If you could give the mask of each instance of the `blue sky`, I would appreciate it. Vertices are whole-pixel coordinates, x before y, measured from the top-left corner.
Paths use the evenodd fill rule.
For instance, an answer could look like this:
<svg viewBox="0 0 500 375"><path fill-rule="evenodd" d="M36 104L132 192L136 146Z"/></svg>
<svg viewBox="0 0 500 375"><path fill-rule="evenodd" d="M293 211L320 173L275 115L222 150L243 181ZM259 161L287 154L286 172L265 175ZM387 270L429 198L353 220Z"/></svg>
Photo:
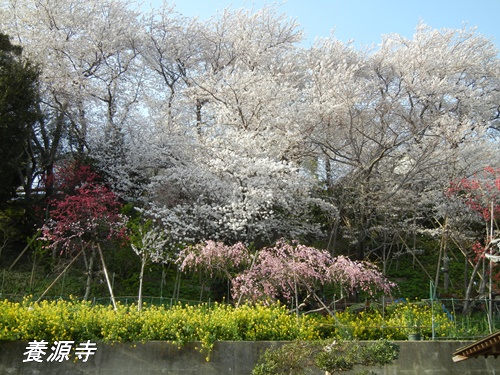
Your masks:
<svg viewBox="0 0 500 375"><path fill-rule="evenodd" d="M259 9L265 4L281 4L280 9L289 16L296 19L307 34L305 46L309 46L316 37L330 36L331 29L335 29L334 35L343 42L353 39L357 46L365 46L379 43L383 34L397 33L409 37L413 35L416 26L420 20L434 28L461 28L465 22L468 27L477 27L478 32L492 39L496 46L500 48L500 0L416 0L412 1L394 0L292 0L285 1L245 0L171 0L168 4L175 4L176 10L186 16L207 19L216 14L217 10L221 10L230 6L234 8L252 8ZM147 0L144 2L157 6L162 0Z"/></svg>

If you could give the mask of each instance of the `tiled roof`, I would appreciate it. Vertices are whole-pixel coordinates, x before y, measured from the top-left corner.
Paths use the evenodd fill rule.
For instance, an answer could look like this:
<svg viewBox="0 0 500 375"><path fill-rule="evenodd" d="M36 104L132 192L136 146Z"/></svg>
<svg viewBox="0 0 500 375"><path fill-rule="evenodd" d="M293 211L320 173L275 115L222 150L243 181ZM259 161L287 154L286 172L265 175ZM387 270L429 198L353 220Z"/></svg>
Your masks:
<svg viewBox="0 0 500 375"><path fill-rule="evenodd" d="M500 353L500 331L498 331L490 335L469 345L463 347L456 350L453 354L453 361L456 362L466 360L470 358L476 358L480 356L488 357L490 355L496 358Z"/></svg>

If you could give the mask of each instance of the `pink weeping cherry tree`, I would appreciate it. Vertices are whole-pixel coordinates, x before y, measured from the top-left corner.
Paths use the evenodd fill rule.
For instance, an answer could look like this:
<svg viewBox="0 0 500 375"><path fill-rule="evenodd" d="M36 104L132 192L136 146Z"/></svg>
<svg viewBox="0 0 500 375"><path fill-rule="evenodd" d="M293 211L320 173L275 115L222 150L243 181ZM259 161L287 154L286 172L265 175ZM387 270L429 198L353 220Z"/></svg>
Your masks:
<svg viewBox="0 0 500 375"><path fill-rule="evenodd" d="M231 246L211 241L188 248L182 253L179 259L182 270L197 268L204 268L209 271L212 276L215 271L222 272L230 281L232 285L232 296L238 305L243 301L250 303L260 302L269 303L279 300L284 300L288 303L294 302L297 313L309 300L314 300L325 310L332 313L318 293L319 289L330 284L347 294L357 291L363 291L373 295L378 292L389 294L395 285L384 277L377 267L367 262L353 261L344 256L332 257L328 252L294 242L290 243L280 239L273 247L266 247L253 254L241 243Z"/></svg>
<svg viewBox="0 0 500 375"><path fill-rule="evenodd" d="M211 278L221 276L225 278L232 284L235 278L241 271L250 266L252 259L252 255L248 248L243 243L239 242L230 246L220 242L209 240L208 241L186 248L180 252L177 262L179 264L179 268L182 272L193 271L201 273L207 273Z"/></svg>

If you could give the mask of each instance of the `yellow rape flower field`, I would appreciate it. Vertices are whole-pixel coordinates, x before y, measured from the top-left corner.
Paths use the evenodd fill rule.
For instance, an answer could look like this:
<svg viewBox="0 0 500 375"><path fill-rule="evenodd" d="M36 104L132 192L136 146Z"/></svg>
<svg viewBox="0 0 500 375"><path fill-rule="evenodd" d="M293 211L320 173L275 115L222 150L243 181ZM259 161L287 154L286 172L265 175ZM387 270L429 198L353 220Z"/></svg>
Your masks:
<svg viewBox="0 0 500 375"><path fill-rule="evenodd" d="M404 340L413 330L421 333L424 339L431 338L434 330L434 337L452 337L457 334L457 326L454 320L439 307L426 304L408 303L393 304L383 309L371 309L356 313L350 312L337 312L335 316L299 315L290 314L285 306L277 304L268 306L260 305L245 305L237 307L227 304L172 305L172 307L147 305L139 312L136 305L118 305L117 310L105 305L93 305L89 302L73 300L44 301L36 304L26 299L22 302L0 301L0 341L25 340L45 340L50 342L63 340L115 342L165 340L180 346L187 342L200 342L200 350L209 353L216 341L246 341L269 340L277 341L300 340L314 340L339 337L344 339L375 340L382 338L393 340Z"/></svg>
<svg viewBox="0 0 500 375"><path fill-rule="evenodd" d="M44 340L49 341L70 340L81 341L88 340L110 342L165 340L180 346L187 342L201 341L201 349L209 352L216 341L228 340L232 341L251 340L314 340L320 338L315 319L309 316L297 317L288 313L287 309L281 305L265 306L243 306L236 308L226 304L198 305L175 305L171 307L157 306L144 306L141 312L137 311L137 305L118 305L116 312L111 306L97 305L92 306L89 302L71 300L45 301L38 303L33 303L26 300L20 303L10 302L6 300L0 302L0 341L13 340Z"/></svg>

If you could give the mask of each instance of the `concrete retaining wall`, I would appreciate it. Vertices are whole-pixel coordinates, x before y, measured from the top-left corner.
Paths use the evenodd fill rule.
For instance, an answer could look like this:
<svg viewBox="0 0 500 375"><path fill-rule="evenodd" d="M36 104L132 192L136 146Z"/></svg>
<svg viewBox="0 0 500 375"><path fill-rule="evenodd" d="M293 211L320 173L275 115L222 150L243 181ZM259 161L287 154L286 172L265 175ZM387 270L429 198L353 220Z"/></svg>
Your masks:
<svg viewBox="0 0 500 375"><path fill-rule="evenodd" d="M95 355L89 357L87 362L83 362L70 355L69 359L61 362L47 362L50 352L50 344L45 356L39 358L44 362L23 362L26 358L28 342L0 342L0 374L25 375L78 375L150 375L168 374L173 375L245 375L250 374L260 352L271 346L281 345L275 342L222 342L216 343L209 362L205 361L207 356L195 350L197 344L191 343L180 349L166 342L160 342L110 344L97 343L97 350ZM421 375L425 374L440 375L469 375L500 374L500 358L496 359L492 357L472 359L456 363L452 362L452 353L458 348L469 344L469 342L446 341L426 341L416 342L404 341L399 343L401 349L399 359L392 365L382 369L372 369L378 375Z"/></svg>

